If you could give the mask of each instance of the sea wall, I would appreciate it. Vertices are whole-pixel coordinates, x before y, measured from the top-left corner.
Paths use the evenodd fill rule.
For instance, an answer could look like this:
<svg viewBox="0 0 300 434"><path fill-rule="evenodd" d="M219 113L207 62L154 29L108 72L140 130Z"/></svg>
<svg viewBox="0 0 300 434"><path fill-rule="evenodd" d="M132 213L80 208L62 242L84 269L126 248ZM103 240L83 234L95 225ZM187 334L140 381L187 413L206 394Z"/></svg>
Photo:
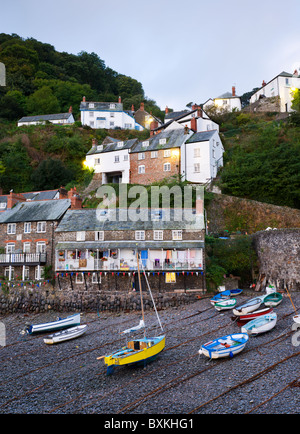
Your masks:
<svg viewBox="0 0 300 434"><path fill-rule="evenodd" d="M300 291L300 229L277 229L258 232L252 236L259 261L259 270L261 275L264 275L267 281L272 282L276 285L278 289L283 289L286 285L290 291Z"/></svg>

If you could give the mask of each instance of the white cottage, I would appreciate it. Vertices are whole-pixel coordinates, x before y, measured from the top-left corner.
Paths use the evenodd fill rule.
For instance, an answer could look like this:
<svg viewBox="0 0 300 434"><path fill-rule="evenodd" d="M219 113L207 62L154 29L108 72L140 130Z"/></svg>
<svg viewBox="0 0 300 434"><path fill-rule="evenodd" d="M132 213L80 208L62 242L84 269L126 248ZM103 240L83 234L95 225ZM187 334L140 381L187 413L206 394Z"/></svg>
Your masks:
<svg viewBox="0 0 300 434"><path fill-rule="evenodd" d="M72 107L70 107L69 112L65 113L54 114L40 115L22 117L18 122L18 128L19 126L28 125L35 125L44 124L47 122L58 125L70 125L74 123L75 121L72 112Z"/></svg>
<svg viewBox="0 0 300 434"><path fill-rule="evenodd" d="M260 99L264 98L279 97L280 99L280 112L291 112L293 108L291 108L293 97L293 92L296 88L300 88L300 75L296 69L293 74L288 73L283 71L274 78L267 83L263 81L262 86L259 90L252 95L250 99L250 104L254 103Z"/></svg>
<svg viewBox="0 0 300 434"><path fill-rule="evenodd" d="M129 111L124 111L120 96L118 103L112 102L94 102L92 101L88 102L84 96L80 105L81 119L82 125L86 125L96 129L132 129L140 131L144 130L143 126L136 122L133 112Z"/></svg>

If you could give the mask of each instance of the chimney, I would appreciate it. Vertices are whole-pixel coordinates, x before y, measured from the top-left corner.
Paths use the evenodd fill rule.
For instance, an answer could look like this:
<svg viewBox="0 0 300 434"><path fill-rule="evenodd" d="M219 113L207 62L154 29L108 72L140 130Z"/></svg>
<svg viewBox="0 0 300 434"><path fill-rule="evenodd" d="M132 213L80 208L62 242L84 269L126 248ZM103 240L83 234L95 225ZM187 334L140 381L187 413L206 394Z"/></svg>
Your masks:
<svg viewBox="0 0 300 434"><path fill-rule="evenodd" d="M165 110L165 114L169 113L168 112L168 106L166 106Z"/></svg>
<svg viewBox="0 0 300 434"><path fill-rule="evenodd" d="M13 206L19 202L25 202L26 200L26 199L22 194L14 193L11 191L9 195L8 197L7 195L7 209L11 209Z"/></svg>
<svg viewBox="0 0 300 434"><path fill-rule="evenodd" d="M87 97L83 96L82 102L86 102L86 98Z"/></svg>
<svg viewBox="0 0 300 434"><path fill-rule="evenodd" d="M140 105L140 110L144 111L144 104L143 101Z"/></svg>
<svg viewBox="0 0 300 434"><path fill-rule="evenodd" d="M235 86L232 86L232 95L233 97L236 96L236 91Z"/></svg>
<svg viewBox="0 0 300 434"><path fill-rule="evenodd" d="M202 118L202 113L203 115L202 110L202 109L199 105L197 109L197 116Z"/></svg>
<svg viewBox="0 0 300 434"><path fill-rule="evenodd" d="M69 109L69 113L72 113L72 106L70 106Z"/></svg>
<svg viewBox="0 0 300 434"><path fill-rule="evenodd" d="M68 192L65 188L64 189L62 185L59 189L59 199L67 199L68 197Z"/></svg>
<svg viewBox="0 0 300 434"><path fill-rule="evenodd" d="M154 120L154 122L153 120L150 124L150 131L156 129L158 126L158 122ZM150 134L153 135L153 134L154 133Z"/></svg>
<svg viewBox="0 0 300 434"><path fill-rule="evenodd" d="M134 107L133 103L131 108L132 112L134 112Z"/></svg>
<svg viewBox="0 0 300 434"><path fill-rule="evenodd" d="M192 110L195 110L197 107L197 105L195 104L192 105Z"/></svg>
<svg viewBox="0 0 300 434"><path fill-rule="evenodd" d="M191 128L190 126L191 130L193 130L195 132L197 132L197 121L195 117L194 116L191 120Z"/></svg>
<svg viewBox="0 0 300 434"><path fill-rule="evenodd" d="M262 86L263 88L266 84L264 80L263 79Z"/></svg>
<svg viewBox="0 0 300 434"><path fill-rule="evenodd" d="M119 96L118 101L118 103L121 103L121 96Z"/></svg>
<svg viewBox="0 0 300 434"><path fill-rule="evenodd" d="M94 137L92 140L92 146L93 148L97 146L97 141Z"/></svg>
<svg viewBox="0 0 300 434"><path fill-rule="evenodd" d="M298 77L298 73L297 69L295 69L293 75L293 76Z"/></svg>
<svg viewBox="0 0 300 434"><path fill-rule="evenodd" d="M78 209L82 209L82 200L77 193L76 188L75 186L74 188L70 188L72 189L68 192L68 197L71 201L71 208L69 209L73 210Z"/></svg>

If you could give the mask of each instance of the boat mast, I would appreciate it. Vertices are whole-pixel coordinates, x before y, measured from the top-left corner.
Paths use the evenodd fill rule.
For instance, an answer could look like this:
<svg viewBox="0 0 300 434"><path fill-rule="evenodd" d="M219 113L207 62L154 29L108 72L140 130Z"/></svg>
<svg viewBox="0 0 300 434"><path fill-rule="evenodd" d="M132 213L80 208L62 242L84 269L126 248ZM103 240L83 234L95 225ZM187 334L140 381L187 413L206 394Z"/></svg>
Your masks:
<svg viewBox="0 0 300 434"><path fill-rule="evenodd" d="M138 276L139 286L140 294L141 304L142 314L142 318L145 325L144 317L144 313L143 300L142 293L141 280L140 276L139 261L139 253L137 249L137 258ZM146 330L144 325L144 337L146 337Z"/></svg>

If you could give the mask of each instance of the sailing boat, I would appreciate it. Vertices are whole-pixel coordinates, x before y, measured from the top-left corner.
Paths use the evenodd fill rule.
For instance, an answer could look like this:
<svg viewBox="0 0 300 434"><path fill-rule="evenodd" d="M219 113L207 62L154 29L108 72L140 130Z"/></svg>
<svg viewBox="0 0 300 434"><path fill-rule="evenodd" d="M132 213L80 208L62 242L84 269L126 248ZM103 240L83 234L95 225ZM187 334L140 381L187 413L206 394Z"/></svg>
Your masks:
<svg viewBox="0 0 300 434"><path fill-rule="evenodd" d="M146 332L144 314L143 300L141 282L139 264L139 256L137 251L137 259L138 273L140 296L141 300L142 318L140 321L139 325L123 331L124 334L131 333L139 330L144 329L144 338L129 340L125 346L108 355L98 357L97 360L104 358L104 362L107 367L107 375L111 375L113 373L115 365L121 366L139 364L143 363L145 365L156 358L159 353L165 348L165 335L153 337L146 337ZM156 308L146 274L145 276L151 297L161 330L163 330Z"/></svg>

